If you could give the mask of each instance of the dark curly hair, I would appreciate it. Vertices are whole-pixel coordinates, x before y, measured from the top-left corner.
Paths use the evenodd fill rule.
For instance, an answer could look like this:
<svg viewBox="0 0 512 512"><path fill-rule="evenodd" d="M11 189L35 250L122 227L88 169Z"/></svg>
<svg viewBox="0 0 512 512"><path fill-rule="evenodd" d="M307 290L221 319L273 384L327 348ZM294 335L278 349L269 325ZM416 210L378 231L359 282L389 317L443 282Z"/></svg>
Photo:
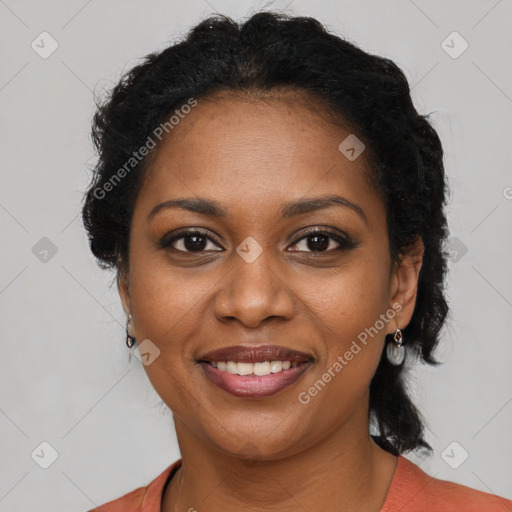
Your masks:
<svg viewBox="0 0 512 512"><path fill-rule="evenodd" d="M367 53L348 41L328 32L320 22L311 17L292 17L278 12L258 12L242 24L218 13L204 19L181 40L161 51L147 55L142 62L123 75L120 81L106 97L98 102L92 130L93 141L99 156L84 202L82 214L91 249L101 267L120 270L128 261L129 231L134 206L148 160L143 158L117 182L112 181L116 174L169 115L192 98L205 99L214 93L268 93L285 89L311 95L323 104L327 113L336 116L364 142L368 150L372 182L385 203L391 260L396 262L420 236L425 249L419 279L416 305L411 321L402 332L409 350L428 364L438 365L432 354L439 340L439 334L449 311L444 295L444 281L447 268L444 246L448 233L444 209L448 190L445 180L442 144L426 115L420 115L413 106L408 82L402 71L391 60ZM382 356L370 386L370 420L378 435L371 435L381 447L394 454L421 448L432 450L424 438L424 426L419 412L406 392L402 367L392 365Z"/></svg>

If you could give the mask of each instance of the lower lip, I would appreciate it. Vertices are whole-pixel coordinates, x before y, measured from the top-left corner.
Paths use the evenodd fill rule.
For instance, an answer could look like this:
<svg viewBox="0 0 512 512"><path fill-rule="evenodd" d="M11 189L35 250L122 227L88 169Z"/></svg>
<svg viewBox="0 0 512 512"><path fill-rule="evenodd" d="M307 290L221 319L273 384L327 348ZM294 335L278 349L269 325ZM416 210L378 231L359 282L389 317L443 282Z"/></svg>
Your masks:
<svg viewBox="0 0 512 512"><path fill-rule="evenodd" d="M262 398L271 396L295 383L305 373L312 363L309 361L288 369L262 376L250 375L244 376L223 371L205 362L199 362L208 378L215 384L229 393L235 396L245 398Z"/></svg>

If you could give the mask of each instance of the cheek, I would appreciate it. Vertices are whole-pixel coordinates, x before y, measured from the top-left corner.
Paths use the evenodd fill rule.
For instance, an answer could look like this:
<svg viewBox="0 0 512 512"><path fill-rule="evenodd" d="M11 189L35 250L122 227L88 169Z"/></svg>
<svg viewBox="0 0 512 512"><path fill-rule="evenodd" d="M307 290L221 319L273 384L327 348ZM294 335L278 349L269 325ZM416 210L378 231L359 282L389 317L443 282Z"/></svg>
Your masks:
<svg viewBox="0 0 512 512"><path fill-rule="evenodd" d="M368 385L377 367L383 348L385 334L390 331L394 316L390 315L387 263L386 259L362 258L344 271L338 272L330 279L323 281L323 288L317 287L315 293L309 295L310 299L309 306L311 319L324 342L325 357L314 378L320 378L327 372L336 374L336 382L347 390L359 388L361 393ZM328 374L325 379L330 379Z"/></svg>
<svg viewBox="0 0 512 512"><path fill-rule="evenodd" d="M134 313L134 320L137 332L142 336L157 340L163 343L170 339L177 339L179 333L184 334L184 326L198 313L201 303L211 286L207 277L207 273L192 269L186 269L182 270L174 269L161 258L154 258L133 250L130 271L130 280Z"/></svg>
<svg viewBox="0 0 512 512"><path fill-rule="evenodd" d="M389 306L389 276L387 272L387 261L362 257L327 277L305 281L302 294L307 300L309 307L316 318L336 335L340 342L346 341L348 334L357 336L360 332L374 324L379 317Z"/></svg>
<svg viewBox="0 0 512 512"><path fill-rule="evenodd" d="M131 281L132 301L137 338L139 341L149 339L159 348L158 356L149 365L145 365L144 369L154 389L171 410L179 415L195 415L197 398L191 392L190 380L193 378L188 361L190 354L185 354L188 338L199 323L201 315L199 311L201 299L208 288L201 286L201 279L185 279L182 274L151 265L148 272L142 261L134 258L131 267Z"/></svg>

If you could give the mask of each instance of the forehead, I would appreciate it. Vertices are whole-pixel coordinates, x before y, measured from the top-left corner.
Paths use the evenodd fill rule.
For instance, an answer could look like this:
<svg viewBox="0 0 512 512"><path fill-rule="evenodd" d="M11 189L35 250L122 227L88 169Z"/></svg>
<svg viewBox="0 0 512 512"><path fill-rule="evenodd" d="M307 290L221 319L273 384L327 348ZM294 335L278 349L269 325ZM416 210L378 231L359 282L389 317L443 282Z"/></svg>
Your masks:
<svg viewBox="0 0 512 512"><path fill-rule="evenodd" d="M261 205L262 199L279 207L284 197L288 199L327 193L341 193L348 198L375 201L376 193L369 185L367 156L364 151L351 161L339 147L355 135L348 126L335 124L322 103L310 96L291 92L277 94L263 98L236 95L220 94L201 100L187 114L183 114L152 154L138 202L149 208L156 203L178 197L213 197L227 205L234 201L254 206Z"/></svg>

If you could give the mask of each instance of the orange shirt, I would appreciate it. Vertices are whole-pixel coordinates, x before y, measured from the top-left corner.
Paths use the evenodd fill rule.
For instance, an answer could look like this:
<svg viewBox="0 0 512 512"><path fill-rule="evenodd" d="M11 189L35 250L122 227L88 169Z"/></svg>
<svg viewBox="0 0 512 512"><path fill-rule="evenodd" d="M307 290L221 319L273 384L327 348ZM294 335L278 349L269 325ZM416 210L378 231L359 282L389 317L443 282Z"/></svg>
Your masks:
<svg viewBox="0 0 512 512"><path fill-rule="evenodd" d="M422 469L404 457L399 455L396 470L385 502L380 512L512 512L512 501L479 491L454 483L434 478L425 473ZM115 500L109 502L89 512L161 512L161 503L163 491L166 484L181 465L182 460L179 459L166 469L148 485L137 489Z"/></svg>

